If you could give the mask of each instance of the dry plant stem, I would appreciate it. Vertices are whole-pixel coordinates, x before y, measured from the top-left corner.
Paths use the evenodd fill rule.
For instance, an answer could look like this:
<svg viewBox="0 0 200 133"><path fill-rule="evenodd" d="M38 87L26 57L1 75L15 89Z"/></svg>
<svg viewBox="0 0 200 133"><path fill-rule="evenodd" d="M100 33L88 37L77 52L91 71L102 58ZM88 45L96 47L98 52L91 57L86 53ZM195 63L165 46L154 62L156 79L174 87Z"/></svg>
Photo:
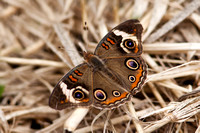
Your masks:
<svg viewBox="0 0 200 133"><path fill-rule="evenodd" d="M53 124L52 124L49 126L41 130L36 132L37 133L43 133L52 132L56 130L57 128L62 126L64 122L65 120L66 122L66 120L69 116L71 113L71 112L63 115L61 115L63 116L59 118L54 121Z"/></svg>
<svg viewBox="0 0 200 133"><path fill-rule="evenodd" d="M194 51L192 50L200 51L200 43L155 43L151 44L147 44L143 45L144 51L148 53L154 52L163 54L163 52L170 53L184 52L188 52L189 50Z"/></svg>
<svg viewBox="0 0 200 133"><path fill-rule="evenodd" d="M2 110L1 108L0 111L0 131L5 132L5 133L9 131L9 126L5 117L5 115L3 111Z"/></svg>
<svg viewBox="0 0 200 133"><path fill-rule="evenodd" d="M161 105L162 106L164 107L165 105L165 103L162 97L159 93L157 89L156 89L154 84L153 83L149 83L149 85L152 90L154 94L154 95L157 99ZM151 57L145 54L144 57L145 55L149 57L148 63L152 65L150 66L157 66L155 67L151 67L156 71L160 71L160 69L159 67L155 61L154 60L153 61ZM159 68L159 69L155 69L158 68Z"/></svg>
<svg viewBox="0 0 200 133"><path fill-rule="evenodd" d="M35 75L41 83L43 83L50 91L51 93L53 91L53 87L50 83L39 76L38 77L35 73Z"/></svg>
<svg viewBox="0 0 200 133"><path fill-rule="evenodd" d="M78 107L80 108L75 109L72 114L71 114L69 118L67 118L66 122L65 120L64 128L69 131L75 131L75 130L78 125L82 120L82 117L83 119L88 112L88 108L84 108Z"/></svg>
<svg viewBox="0 0 200 133"><path fill-rule="evenodd" d="M114 12L114 22L116 23L120 23L119 12L119 0L114 0L114 10L113 8Z"/></svg>
<svg viewBox="0 0 200 133"><path fill-rule="evenodd" d="M156 58L153 60L158 61L162 61L163 63L167 63L178 64L182 64L187 62L183 60L178 60L174 59L176 60L172 59L158 59Z"/></svg>
<svg viewBox="0 0 200 133"><path fill-rule="evenodd" d="M168 4L168 0L157 0L153 1L155 2L152 13L152 15L148 28L143 37L143 40L145 40L149 35L156 27L158 25L162 18L165 14L167 10Z"/></svg>
<svg viewBox="0 0 200 133"><path fill-rule="evenodd" d="M148 132L146 133L152 132L158 129L164 125L171 122L183 122L185 121L194 115L198 114L200 111L200 106L199 108L200 102L200 96L197 97L185 100L181 102L176 104L174 107L174 108L169 109L166 113L165 117L162 119L146 127L145 128L145 133ZM149 116L151 115L147 115L145 116ZM151 114L153 114L152 111Z"/></svg>
<svg viewBox="0 0 200 133"><path fill-rule="evenodd" d="M61 62L52 61L48 60L34 59L17 58L15 58L17 57L0 57L0 61L1 61L13 64L24 65L31 65L44 66L48 66L61 67L65 67L65 64Z"/></svg>
<svg viewBox="0 0 200 133"><path fill-rule="evenodd" d="M199 43L200 41L200 37L198 33L198 31L194 25L190 23L189 23L183 27L179 28L180 31L184 38L187 42L194 42ZM190 34L187 34L188 31L190 31Z"/></svg>
<svg viewBox="0 0 200 133"><path fill-rule="evenodd" d="M43 40L38 40L37 42L33 44L29 47L27 47L23 53L24 55L28 55L38 52L38 50L40 50L45 44Z"/></svg>
<svg viewBox="0 0 200 133"><path fill-rule="evenodd" d="M169 110L171 110L175 108L177 104L176 103L172 103L170 104L169 104L165 107L161 108L157 108L156 110L156 107L153 111L149 112L146 112L148 113L144 114L140 117L138 118L140 119L144 119L151 116L156 115L158 115L168 111Z"/></svg>
<svg viewBox="0 0 200 133"><path fill-rule="evenodd" d="M144 15L141 19L141 23L144 29L144 31L148 28L149 22L150 19L152 14L152 10L149 11L149 12ZM143 37L142 40L143 41L144 41Z"/></svg>
<svg viewBox="0 0 200 133"><path fill-rule="evenodd" d="M135 126L138 133L144 133L143 127L140 125L139 120L136 114L135 109L131 101L129 103L128 101L128 106L131 114L133 118L133 122Z"/></svg>
<svg viewBox="0 0 200 133"><path fill-rule="evenodd" d="M99 5L97 10L96 19L99 20L103 13L104 9L105 9L107 4L107 0L103 0L99 1L96 2L99 2Z"/></svg>
<svg viewBox="0 0 200 133"><path fill-rule="evenodd" d="M172 89L174 89L179 90L179 91L188 93L190 90L186 88L179 86L176 84L172 82L166 81L167 80L158 82L158 85L160 85L167 88Z"/></svg>
<svg viewBox="0 0 200 133"><path fill-rule="evenodd" d="M13 111L13 112L6 115L5 118L7 120L14 119L12 118L18 117L22 115L34 113L49 113L47 112L51 113L55 112L55 111L51 109L47 106L42 106L38 107L30 109L26 109L18 111Z"/></svg>
<svg viewBox="0 0 200 133"><path fill-rule="evenodd" d="M200 124L199 124L197 129L196 129L195 133L200 133Z"/></svg>
<svg viewBox="0 0 200 133"><path fill-rule="evenodd" d="M63 57L62 53L58 50L57 49L51 42L47 40L46 43L49 48L63 61L69 68L72 68L72 65Z"/></svg>
<svg viewBox="0 0 200 133"><path fill-rule="evenodd" d="M133 10L132 11L132 15L134 15L130 17L134 18L140 18L144 13L147 9L149 2L148 0L135 0L134 3Z"/></svg>
<svg viewBox="0 0 200 133"><path fill-rule="evenodd" d="M156 121L154 125L153 124L148 127L144 128L145 130L144 129L145 133L150 133L156 130L170 122L172 121L168 118L166 117L165 116L162 120Z"/></svg>
<svg viewBox="0 0 200 133"><path fill-rule="evenodd" d="M151 80L152 78L155 82L156 79L162 82L161 80L168 79L172 79L176 77L185 77L187 75L195 75L193 74L199 75L200 73L199 63L200 62L196 61L197 65L193 65L187 66L184 68L180 68L178 67L185 66L183 65L181 65L177 67L173 67L175 68L173 69L178 68L180 69L178 69L174 71L172 71L165 75L163 79L161 75L163 74L158 74L155 78L153 75L153 79L151 76ZM177 97L180 97L182 94L182 92L177 90L181 89L180 88L181 87L175 86L173 87L178 87L178 88L176 88L172 89L172 90ZM163 81L168 83L168 84L172 81L169 80L165 80L167 81ZM185 63L185 65L188 64L191 64L189 63ZM159 84L161 83L157 82L155 83ZM168 87L168 88L172 88L172 86ZM190 63L194 63L196 62L192 62ZM148 78L147 81L149 81ZM168 85L166 87L166 85L165 83L166 88ZM150 80L150 77L149 78ZM173 85L173 82L172 83Z"/></svg>
<svg viewBox="0 0 200 133"><path fill-rule="evenodd" d="M92 131L98 130L99 129L103 129L105 121L104 123L104 121L102 122L97 123L97 124L82 128L75 130L75 132L73 133L81 133L90 132L92 127ZM126 121L130 121L128 120L133 119L128 115L125 115L121 116L114 118L111 119L111 123L114 125L125 122ZM147 109L140 111L136 112L136 116L140 117L143 116L143 115L149 113L147 112L151 112L154 110L151 108L147 108ZM158 107L155 108L158 109Z"/></svg>
<svg viewBox="0 0 200 133"><path fill-rule="evenodd" d="M84 6L86 6L85 1L86 0L82 0L81 2L80 0L81 4L82 9L81 7L82 11L81 13L82 13L81 17L82 15L82 25L84 26L86 21L88 20L86 9L88 8Z"/></svg>
<svg viewBox="0 0 200 133"><path fill-rule="evenodd" d="M1 18L5 19L16 13L18 8L17 8L13 6L8 6L7 8L2 11L1 10L0 17Z"/></svg>
<svg viewBox="0 0 200 133"><path fill-rule="evenodd" d="M199 15L196 13L192 13L190 17L191 20L195 23L198 28L199 30L200 28L200 22L199 24L200 20L200 15Z"/></svg>
<svg viewBox="0 0 200 133"><path fill-rule="evenodd" d="M90 19L87 20L87 23L88 23L88 28L89 28L88 30L90 31L96 42L100 41L101 38L99 37L99 35L97 34L96 29L93 23L92 23ZM87 38L88 39L88 38ZM96 43L95 44L96 44ZM95 45L96 46L96 45Z"/></svg>
<svg viewBox="0 0 200 133"><path fill-rule="evenodd" d="M105 22L104 21L100 21L102 22L98 25L98 28L100 32L100 36L102 37L106 34L104 33L108 33L108 30Z"/></svg>
<svg viewBox="0 0 200 133"><path fill-rule="evenodd" d="M64 13L67 13L70 8L71 4L72 4L73 0L68 0L65 2L64 9Z"/></svg>
<svg viewBox="0 0 200 133"><path fill-rule="evenodd" d="M152 82L148 82L147 84L148 84L155 96L158 100L161 106L161 107L165 107L166 105L165 101L164 100L158 91L156 87Z"/></svg>
<svg viewBox="0 0 200 133"><path fill-rule="evenodd" d="M17 50L17 51L21 51L22 49L22 48L18 41L16 40L15 40L12 46L13 47L7 47L1 50L0 52L0 56L6 56L13 52Z"/></svg>
<svg viewBox="0 0 200 133"><path fill-rule="evenodd" d="M109 110L105 109L101 111L100 112L98 115L96 115L91 124L91 132L93 132L93 127L96 120L101 116Z"/></svg>
<svg viewBox="0 0 200 133"><path fill-rule="evenodd" d="M200 1L198 0L192 0L194 1L190 1L192 2L186 6L183 11L182 11L177 15L165 24L158 30L151 35L150 36L146 41L147 43L151 43L155 41L172 29L176 26L192 13L200 7Z"/></svg>
<svg viewBox="0 0 200 133"><path fill-rule="evenodd" d="M188 62L183 64L169 69L159 73L152 75L148 76L148 78L146 82L153 81L159 81L163 80L176 78L181 77L183 77L191 75L199 75L200 73L200 69L199 67L200 61L190 61L192 62ZM194 65L189 65L190 64L196 64ZM187 66L184 65L188 65L189 66ZM184 67L182 66L186 66L185 67Z"/></svg>
<svg viewBox="0 0 200 133"><path fill-rule="evenodd" d="M83 59L80 56L76 48L75 47L75 46L69 36L69 33L66 31L64 29L60 24L56 24L55 26L54 24L54 28L58 36L61 41L61 42L69 56L72 61L74 66L75 66L81 63ZM88 108L83 108L79 107L81 108L76 108L72 114L66 121L64 125L64 129L70 131L74 131L78 125L82 120L85 116L89 110Z"/></svg>
<svg viewBox="0 0 200 133"><path fill-rule="evenodd" d="M106 133L106 129L108 125L109 122L111 124L109 125L113 128L113 132L116 132L113 126L111 120L110 122L111 113L112 115L111 110L108 110L107 117L104 124L103 133ZM92 132L93 132L93 131L92 130Z"/></svg>
<svg viewBox="0 0 200 133"><path fill-rule="evenodd" d="M69 32L64 30L64 28L60 25L62 24L55 24L54 27L55 31L57 34L60 40L62 45L64 46L65 50L69 56L72 61L74 66L78 65L79 64L83 61L83 59L79 54L74 44L70 38Z"/></svg>

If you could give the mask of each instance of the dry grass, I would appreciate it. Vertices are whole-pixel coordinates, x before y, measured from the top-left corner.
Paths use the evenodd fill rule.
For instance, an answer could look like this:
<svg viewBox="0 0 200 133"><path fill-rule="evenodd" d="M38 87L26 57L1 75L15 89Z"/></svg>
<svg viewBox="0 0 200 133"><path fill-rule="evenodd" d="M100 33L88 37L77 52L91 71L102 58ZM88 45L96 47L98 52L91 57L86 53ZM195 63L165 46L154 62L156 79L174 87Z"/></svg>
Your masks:
<svg viewBox="0 0 200 133"><path fill-rule="evenodd" d="M185 132L200 132L200 89L200 9L200 0L137 0L133 1L123 0L103 1L93 0L65 0L1 0L0 3L0 109L0 132L4 133L13 132L19 133L30 132L61 132L64 126L65 130L80 132L90 132L91 128L95 132L109 131L118 132ZM51 92L54 86L63 75L76 65L80 63L83 59L79 52L85 50L93 52L97 44L104 35L112 28L119 23L132 18L136 18L140 20L144 28L143 41L144 52L143 56L148 65L148 78L142 92L138 93L132 100L123 106L111 111L102 111L93 108L89 110L80 108L57 111L48 107L48 100Z"/></svg>

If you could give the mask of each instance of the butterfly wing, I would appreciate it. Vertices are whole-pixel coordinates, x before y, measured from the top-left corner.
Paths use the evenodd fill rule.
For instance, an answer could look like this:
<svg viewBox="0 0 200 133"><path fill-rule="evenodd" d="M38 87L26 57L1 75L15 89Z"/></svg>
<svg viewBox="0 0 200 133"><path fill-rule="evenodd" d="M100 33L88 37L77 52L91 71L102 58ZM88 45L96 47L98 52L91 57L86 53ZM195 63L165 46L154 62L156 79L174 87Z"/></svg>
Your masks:
<svg viewBox="0 0 200 133"><path fill-rule="evenodd" d="M140 57L122 57L118 58L109 58L108 60L104 60L106 65L107 69L106 71L98 71L94 72L93 77L93 95L94 99L93 101L93 105L98 108L114 108L128 100L129 100L130 96L136 94L141 88L146 78L146 73L147 73L146 69L146 65L142 58Z"/></svg>
<svg viewBox="0 0 200 133"><path fill-rule="evenodd" d="M126 101L129 100L130 96L130 94L127 90L123 88L121 84L116 82L115 79L112 78L108 75L107 75L101 71L95 71L93 75L93 98L94 96L93 105L94 107L102 109L103 108L114 108L120 105Z"/></svg>
<svg viewBox="0 0 200 133"><path fill-rule="evenodd" d="M142 34L143 28L139 21L134 19L132 20L128 20L122 23L111 30L99 43L96 49L94 54L99 56L100 58L109 57L117 57L126 55L127 56L137 56L141 54L142 52L141 36Z"/></svg>
<svg viewBox="0 0 200 133"><path fill-rule="evenodd" d="M123 87L129 91L130 93L134 95L135 94L139 91L140 91L142 86L144 83L147 76L147 69L146 64L142 58L143 57L134 57L130 56L131 57L108 58L110 59L106 60L105 58L105 63L108 69L112 71L116 76L117 74L118 79L120 79L123 83Z"/></svg>
<svg viewBox="0 0 200 133"><path fill-rule="evenodd" d="M84 63L79 65L66 74L58 83L55 87L50 97L49 102L49 106L55 109L60 110L68 107L81 106L87 106L91 105L92 101L92 97L91 97L90 93L92 93L91 84L92 72L86 63Z"/></svg>
<svg viewBox="0 0 200 133"><path fill-rule="evenodd" d="M103 60L104 64L113 76L114 77L116 78L114 82L120 84L121 88L121 90L125 89L128 92L133 95L139 91L144 83L145 79L146 79L147 71L146 64L140 55L141 55L142 51L141 37L143 28L142 27L138 20L128 20L114 28L101 40L97 47L95 51L95 54L101 58ZM116 88L112 87L111 90L112 90ZM116 100L115 102L121 102L117 100ZM104 75L108 74L107 73L106 71ZM105 88L106 90L107 92L107 88ZM117 82L120 81L121 83Z"/></svg>

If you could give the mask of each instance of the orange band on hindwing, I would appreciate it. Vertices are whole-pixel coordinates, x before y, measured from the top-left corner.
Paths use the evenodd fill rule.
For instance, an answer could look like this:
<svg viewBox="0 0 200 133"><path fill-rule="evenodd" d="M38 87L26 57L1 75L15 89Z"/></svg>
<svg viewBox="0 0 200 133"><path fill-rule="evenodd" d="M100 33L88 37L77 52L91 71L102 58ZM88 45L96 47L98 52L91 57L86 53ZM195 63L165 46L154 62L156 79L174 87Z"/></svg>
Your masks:
<svg viewBox="0 0 200 133"><path fill-rule="evenodd" d="M138 74L136 76L135 74L135 79L136 79L134 83L132 83L131 87L131 91L134 91L134 88L137 88L136 91L139 87L140 82L141 84L142 79L141 79L143 76L142 72L143 74L142 64L138 70L137 69Z"/></svg>
<svg viewBox="0 0 200 133"><path fill-rule="evenodd" d="M81 100L81 102L88 102L90 100L88 98L86 99Z"/></svg>
<svg viewBox="0 0 200 133"><path fill-rule="evenodd" d="M116 97L111 98L113 99L108 99L105 101L101 102L102 104L106 104L107 105L112 104L118 101L120 101L124 98L126 98L129 93L127 92L125 92L120 95L122 96Z"/></svg>

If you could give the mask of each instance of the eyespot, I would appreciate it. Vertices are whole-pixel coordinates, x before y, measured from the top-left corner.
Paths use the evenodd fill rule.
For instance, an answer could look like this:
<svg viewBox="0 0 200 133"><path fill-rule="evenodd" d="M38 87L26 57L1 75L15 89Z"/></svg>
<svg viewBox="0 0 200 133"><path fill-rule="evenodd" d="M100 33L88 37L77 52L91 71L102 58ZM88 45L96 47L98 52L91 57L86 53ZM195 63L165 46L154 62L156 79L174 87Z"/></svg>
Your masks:
<svg viewBox="0 0 200 133"><path fill-rule="evenodd" d="M131 83L135 82L135 76L131 75L130 76L129 74L128 79Z"/></svg>
<svg viewBox="0 0 200 133"><path fill-rule="evenodd" d="M139 65L135 59L129 58L125 60L125 63L126 67L132 70L137 70L139 67Z"/></svg>
<svg viewBox="0 0 200 133"><path fill-rule="evenodd" d="M130 39L126 39L128 40L124 40L124 44L123 44L126 48L130 49L134 49L136 45L136 42Z"/></svg>
<svg viewBox="0 0 200 133"><path fill-rule="evenodd" d="M60 103L63 104L66 99L66 96L65 95L61 95L60 98Z"/></svg>
<svg viewBox="0 0 200 133"><path fill-rule="evenodd" d="M115 90L112 92L113 96L117 97L121 96L121 93L118 91Z"/></svg>
<svg viewBox="0 0 200 133"><path fill-rule="evenodd" d="M106 100L107 97L105 92L102 90L98 88L98 90L97 88L94 92L94 96L97 100L102 101Z"/></svg>
<svg viewBox="0 0 200 133"><path fill-rule="evenodd" d="M82 93L82 91L78 89L79 90L75 90L73 93L73 98L76 100L82 100L85 96L83 91Z"/></svg>

